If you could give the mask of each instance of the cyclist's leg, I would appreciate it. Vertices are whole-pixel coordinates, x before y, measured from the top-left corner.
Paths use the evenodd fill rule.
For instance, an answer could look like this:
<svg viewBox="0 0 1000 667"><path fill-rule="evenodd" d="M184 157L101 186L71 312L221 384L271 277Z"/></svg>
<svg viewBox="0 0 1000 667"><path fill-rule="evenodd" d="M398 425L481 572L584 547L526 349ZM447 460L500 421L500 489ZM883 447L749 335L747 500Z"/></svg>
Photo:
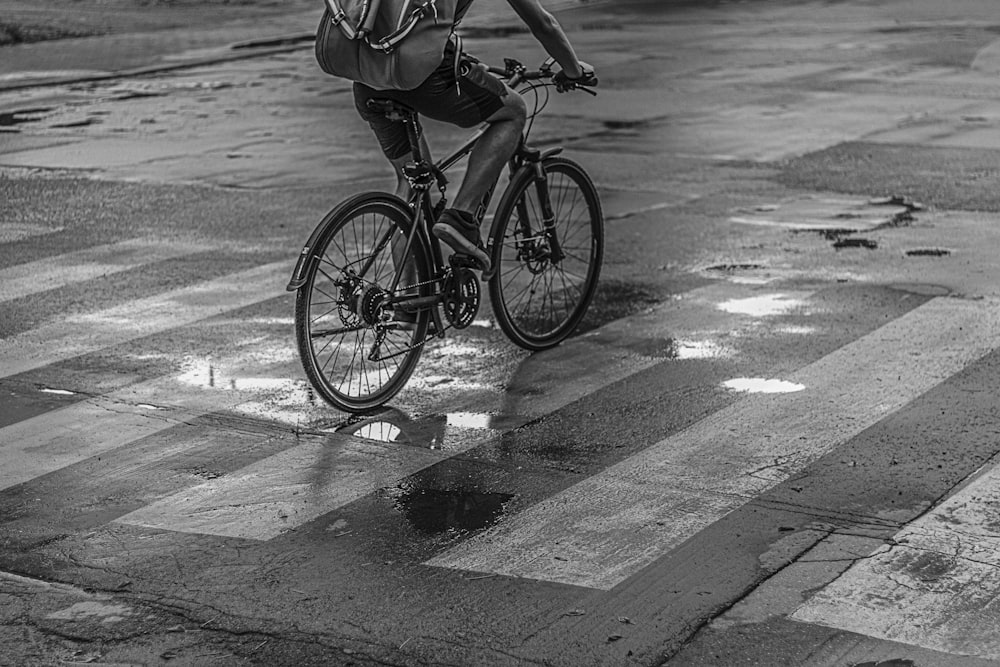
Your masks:
<svg viewBox="0 0 1000 667"><path fill-rule="evenodd" d="M506 164L517 148L526 120L526 107L522 97L500 81L506 92L501 98L503 106L484 121L489 125L478 141L470 156L465 176L454 201L453 207L462 211L474 213L488 189L495 184Z"/></svg>
<svg viewBox="0 0 1000 667"><path fill-rule="evenodd" d="M503 94L499 99L501 103L498 109L486 118L487 127L477 142L470 155L467 170L451 209L444 211L432 230L435 236L455 250L473 257L487 277L492 271L491 260L482 242L480 223L485 213L483 209L484 197L497 180L504 166L517 148L525 121L525 106L521 96L501 82L494 80Z"/></svg>
<svg viewBox="0 0 1000 667"><path fill-rule="evenodd" d="M359 83L354 83L354 92L356 108L361 117L368 122L379 143L383 153L392 166L396 177L396 186L394 194L406 201L410 199L411 189L403 171L404 166L414 159L409 141L409 136L404 122L391 120L382 114L367 109L367 101L374 97L391 97L392 93L377 91ZM391 249L394 262L397 266L403 265L402 281L404 286L415 284L417 280L412 261L407 261L403 256L405 248L405 238L393 238ZM420 136L422 156L430 162L431 158L429 147L424 136ZM397 317L404 320L415 320L415 314L400 312ZM414 291L407 289L407 294Z"/></svg>
<svg viewBox="0 0 1000 667"><path fill-rule="evenodd" d="M454 46L449 42L442 64L419 87L411 91L393 91L393 97L408 104L425 117L470 129L487 122L488 128L471 155L465 178L450 209L446 210L432 230L437 237L455 250L475 257L485 270L489 268L489 256L482 250L481 235L473 214L487 191L497 179L504 165L516 148L526 115L524 101L500 80L470 62L464 62L456 69Z"/></svg>

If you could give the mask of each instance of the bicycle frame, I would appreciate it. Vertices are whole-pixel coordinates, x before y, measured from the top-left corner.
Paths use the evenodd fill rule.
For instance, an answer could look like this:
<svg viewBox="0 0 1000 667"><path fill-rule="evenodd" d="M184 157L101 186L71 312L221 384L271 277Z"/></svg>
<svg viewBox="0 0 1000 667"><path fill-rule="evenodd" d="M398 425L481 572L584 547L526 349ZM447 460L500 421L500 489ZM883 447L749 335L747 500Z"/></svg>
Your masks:
<svg viewBox="0 0 1000 667"><path fill-rule="evenodd" d="M443 176L445 172L471 153L488 126L483 125L448 155L432 165L421 149L422 127L417 113L411 110L403 110L399 104L383 101L381 105L383 112L405 123L413 160L403 170L411 188L411 194L405 211L412 223L400 256L406 257L415 243L421 243L432 263L432 282L441 283L445 278L445 265L440 245L430 234L430 227L437 215L431 203L430 190L436 183L444 196L446 181ZM547 259L554 263L561 261L563 254L553 225L554 217L543 162L547 158L563 152L561 146L542 152L526 145L527 136L522 136L517 149L507 165L512 180L520 169L534 169L536 189L543 220L544 238L530 235L531 231L523 221L528 219L525 202L518 204L523 234L522 243L547 242ZM397 294L404 275L405 265L401 262L394 275L390 291L393 295L387 303L406 311L413 312L436 305L441 299L441 293L425 296ZM311 252L318 240L315 232L302 250L287 289L293 291L304 284L310 263L319 259ZM477 222L482 223L499 180L485 192L475 214ZM431 308L438 335L443 335L444 328L437 308ZM375 246L380 249L391 242L391 230ZM372 265L369 260L356 275L362 280ZM493 239L492 228L487 238ZM492 252L491 240L487 251Z"/></svg>
<svg viewBox="0 0 1000 667"><path fill-rule="evenodd" d="M528 145L533 120L548 101L548 93L537 95L529 121L508 164L509 175L489 228L487 253L495 270L480 277L476 260L461 252L453 253L432 234L433 228L448 202L445 172L472 153L489 129L484 125L436 163L425 149L419 113L403 104L385 99L369 99L369 108L405 125L411 155L397 162L407 199L383 192L362 192L343 201L326 214L302 249L287 288L295 292L295 338L307 378L328 403L349 412L370 410L386 403L406 385L426 343L473 324L487 286L497 325L517 346L533 351L548 349L570 336L583 319L596 288L603 251L603 220L598 193L586 171L574 161L556 156L562 148L536 149ZM507 61L504 71L489 70L506 78L509 86L521 82L538 92L551 84L553 76L547 65L530 72L514 61ZM482 226L499 182L498 177L476 202L475 219Z"/></svg>

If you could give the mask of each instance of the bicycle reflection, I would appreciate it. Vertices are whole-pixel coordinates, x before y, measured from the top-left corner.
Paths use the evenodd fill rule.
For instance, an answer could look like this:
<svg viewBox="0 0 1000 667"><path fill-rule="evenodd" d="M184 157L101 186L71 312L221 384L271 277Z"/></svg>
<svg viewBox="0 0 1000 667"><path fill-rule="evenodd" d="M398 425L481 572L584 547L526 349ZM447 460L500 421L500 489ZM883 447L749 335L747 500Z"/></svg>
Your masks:
<svg viewBox="0 0 1000 667"><path fill-rule="evenodd" d="M487 482L478 472L477 467L455 459L447 459L406 477L395 486L382 491L415 531L430 535L472 532L491 526L503 515L505 506L513 498L513 494L486 491ZM490 416L476 413L455 413L447 415L434 415L415 420L398 410L392 409L384 413L341 428L338 432L373 441L434 449L442 449L450 427L481 429L490 428Z"/></svg>

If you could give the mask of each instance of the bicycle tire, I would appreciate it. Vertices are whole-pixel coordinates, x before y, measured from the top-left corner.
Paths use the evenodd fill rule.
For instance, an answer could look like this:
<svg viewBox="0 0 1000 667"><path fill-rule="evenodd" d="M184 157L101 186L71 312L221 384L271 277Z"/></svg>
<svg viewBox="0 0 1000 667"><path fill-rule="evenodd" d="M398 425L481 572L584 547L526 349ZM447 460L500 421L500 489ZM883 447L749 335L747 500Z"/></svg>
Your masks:
<svg viewBox="0 0 1000 667"><path fill-rule="evenodd" d="M407 205L396 197L382 193L366 193L347 200L329 212L319 224L304 282L296 292L295 327L298 350L308 380L323 399L338 409L353 413L365 412L378 408L394 397L407 383L420 357L430 318L430 309L417 310L413 327L408 330L386 325L391 313L383 303L389 293L396 266L390 238L405 239L412 225ZM425 246L415 241L408 256L412 260L416 284L426 283L432 273ZM422 297L431 294L429 285L423 284L417 291ZM380 350L375 361L368 356L374 348ZM363 276L359 274L369 259L371 264Z"/></svg>
<svg viewBox="0 0 1000 667"><path fill-rule="evenodd" d="M550 157L543 160L554 216L555 231L565 256L558 262L551 261L550 248L541 238L542 220L534 169L520 169L514 176L499 202L490 234L491 259L495 268L489 283L491 303L499 326L514 343L523 348L534 351L551 348L570 336L583 319L595 293L602 265L604 244L604 223L599 196L589 176L581 166L566 158Z"/></svg>

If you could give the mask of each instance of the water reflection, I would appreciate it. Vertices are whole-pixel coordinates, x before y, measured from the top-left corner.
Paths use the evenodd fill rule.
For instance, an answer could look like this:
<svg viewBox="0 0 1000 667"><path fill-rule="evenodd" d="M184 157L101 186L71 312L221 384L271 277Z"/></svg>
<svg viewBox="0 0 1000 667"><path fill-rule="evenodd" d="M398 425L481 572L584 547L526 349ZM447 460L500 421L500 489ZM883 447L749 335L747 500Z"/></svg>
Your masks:
<svg viewBox="0 0 1000 667"><path fill-rule="evenodd" d="M493 415L483 413L459 412L444 414L432 414L414 419L396 408L390 408L372 417L355 417L346 424L337 427L332 431L372 441L389 444L400 444L433 449L444 449L447 442L449 449L464 449L461 443L471 438L475 439L477 434L469 432L478 430L480 439L484 430L492 430Z"/></svg>
<svg viewBox="0 0 1000 667"><path fill-rule="evenodd" d="M724 387L734 390L749 393L791 393L801 391L806 388L804 385L788 381L776 379L754 378L735 378L722 383Z"/></svg>
<svg viewBox="0 0 1000 667"><path fill-rule="evenodd" d="M484 470L461 459L442 454L442 459L403 479L398 485L383 488L382 493L392 501L392 505L416 531L430 535L462 533L478 530L492 525L502 516L505 504L513 498L512 494L491 491ZM433 450L445 448L459 452L482 443L483 431L490 430L494 417L488 414L468 412L429 415L414 419L398 409L390 408L374 416L356 419L335 429L336 433L381 443L401 446L397 451L403 452L403 446Z"/></svg>
<svg viewBox="0 0 1000 667"><path fill-rule="evenodd" d="M76 392L68 390L49 388L43 388L39 390L41 393L45 393L59 395L65 395L67 396L72 395L76 395Z"/></svg>
<svg viewBox="0 0 1000 667"><path fill-rule="evenodd" d="M512 494L490 492L466 488L427 488L420 483L430 481L420 479L429 476L422 473L414 476L409 484L399 489L393 503L414 529L425 534L438 534L452 532L462 533L483 529L493 524L502 516L505 504L513 498Z"/></svg>
<svg viewBox="0 0 1000 667"><path fill-rule="evenodd" d="M773 316L787 313L804 304L801 300L790 297L784 294L771 294L739 299L732 299L719 304L718 309L735 314L742 314L757 317Z"/></svg>

